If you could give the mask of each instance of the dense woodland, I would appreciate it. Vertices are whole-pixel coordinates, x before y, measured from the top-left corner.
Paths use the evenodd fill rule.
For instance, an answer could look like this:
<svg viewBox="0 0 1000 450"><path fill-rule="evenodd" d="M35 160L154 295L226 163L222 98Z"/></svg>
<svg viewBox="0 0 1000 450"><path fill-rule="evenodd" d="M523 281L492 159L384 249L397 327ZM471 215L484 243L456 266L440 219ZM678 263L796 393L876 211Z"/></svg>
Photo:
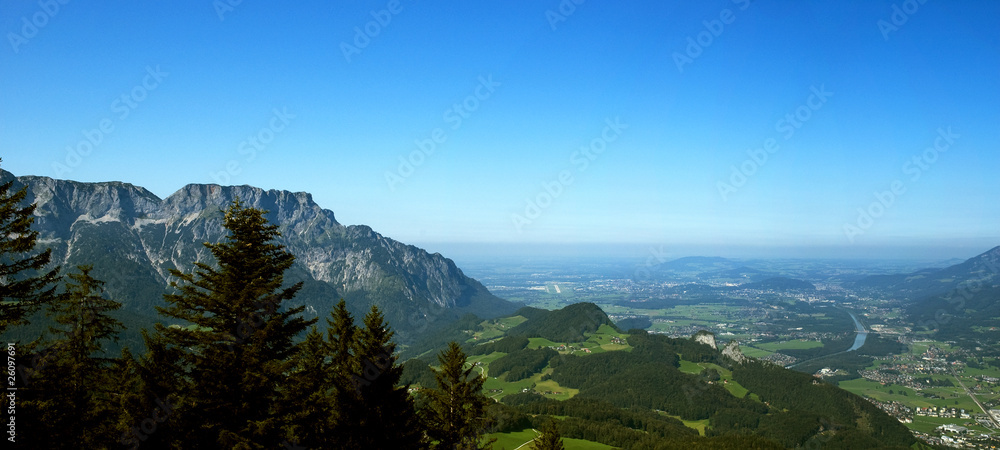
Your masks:
<svg viewBox="0 0 1000 450"><path fill-rule="evenodd" d="M548 348L528 349L530 336L561 342L578 342L610 321L594 304L577 304L555 312L525 308L518 313L529 319L492 343L458 345L460 330L473 328L482 320L470 316L427 336L423 345L437 350L403 363L384 315L376 306L357 321L341 299L322 325L302 317L302 307L287 306L302 285L282 278L295 258L274 240L280 232L260 211L234 201L225 212L226 239L205 245L215 264L196 263L192 272L174 271L173 293L165 296L159 322L142 331L143 351L135 355L127 346L118 355L108 352L126 327L116 316L122 302L108 297L88 266L49 269L50 251L36 251L37 233L31 230L33 205L23 205L25 190L13 192L9 183L0 187L0 276L0 331L23 337L8 348L16 392L15 427L11 441L19 448L206 448L467 449L491 447L485 433L541 429L534 448L562 448L560 437L573 437L631 449L710 448L730 449L908 447L916 442L906 428L861 398L804 374L756 362L736 364L708 345L631 330L627 340L631 349L581 356L562 354ZM545 377L580 393L562 402L531 393L509 395L497 403L483 394L484 379L465 355L505 354L492 362L488 374L516 381L550 369ZM738 399L724 387L718 371L724 369L753 393ZM680 360L719 366L692 375L679 371ZM709 422L705 437L677 419ZM28 319L40 316L53 325L43 332Z"/></svg>

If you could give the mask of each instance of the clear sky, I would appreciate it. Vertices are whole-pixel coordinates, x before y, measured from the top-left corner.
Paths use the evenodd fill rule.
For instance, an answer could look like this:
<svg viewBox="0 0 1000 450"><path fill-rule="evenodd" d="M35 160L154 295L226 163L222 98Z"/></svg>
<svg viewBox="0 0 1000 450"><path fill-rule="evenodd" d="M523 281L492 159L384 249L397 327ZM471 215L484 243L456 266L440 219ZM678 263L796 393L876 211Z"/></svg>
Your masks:
<svg viewBox="0 0 1000 450"><path fill-rule="evenodd" d="M345 224L366 224L393 238L429 248L539 248L559 243L571 248L668 248L674 257L684 254L828 256L913 256L969 257L1000 243L1000 3L981 1L711 1L658 2L529 1L435 2L257 2L243 1L77 2L0 1L0 153L4 168L18 175L41 175L84 181L125 180L165 198L187 183L220 183L309 192Z"/></svg>

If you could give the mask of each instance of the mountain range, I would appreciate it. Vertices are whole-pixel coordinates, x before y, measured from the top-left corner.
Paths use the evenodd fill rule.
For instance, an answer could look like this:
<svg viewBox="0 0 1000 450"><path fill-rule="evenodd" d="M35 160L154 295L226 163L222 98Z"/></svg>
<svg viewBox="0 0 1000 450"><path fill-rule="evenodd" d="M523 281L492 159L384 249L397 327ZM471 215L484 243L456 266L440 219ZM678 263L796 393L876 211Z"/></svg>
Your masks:
<svg viewBox="0 0 1000 450"><path fill-rule="evenodd" d="M978 289L1000 283L1000 245L958 264L942 268L930 268L904 274L878 275L865 277L853 283L852 287L862 289L873 289L915 300L941 294L957 289Z"/></svg>
<svg viewBox="0 0 1000 450"><path fill-rule="evenodd" d="M36 176L19 176L0 170L0 183L15 179L15 189L27 186L27 201L37 204L33 229L39 231L38 247L53 249L53 264L62 265L64 274L79 264L93 264L92 276L104 281L107 295L123 303L125 313L155 320L171 281L170 268L190 273L195 262L212 263L211 255L203 243L220 241L226 232L222 224L223 210L237 198L247 206L267 210L266 219L279 226L281 236L277 241L296 257L295 264L285 274L286 283L303 282L303 287L291 304L307 306L306 313L314 317L325 317L340 298L344 298L355 317L360 317L374 304L380 307L401 342L408 342L429 327L437 327L469 313L486 318L512 313L522 306L493 296L481 283L467 276L447 257L390 239L363 225L344 226L337 221L333 212L317 205L309 193L259 189L255 187L189 184L163 200L142 187L120 182L83 183Z"/></svg>

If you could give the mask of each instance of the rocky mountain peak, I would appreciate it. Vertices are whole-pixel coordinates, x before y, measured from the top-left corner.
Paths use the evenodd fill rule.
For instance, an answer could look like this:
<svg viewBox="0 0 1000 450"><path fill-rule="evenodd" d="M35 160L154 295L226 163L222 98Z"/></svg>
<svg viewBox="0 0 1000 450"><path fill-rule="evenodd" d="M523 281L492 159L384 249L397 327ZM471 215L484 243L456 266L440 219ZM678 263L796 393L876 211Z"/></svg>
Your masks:
<svg viewBox="0 0 1000 450"><path fill-rule="evenodd" d="M189 184L163 200L144 188L120 182L85 183L32 176L15 177L8 172L1 172L0 181L15 180L15 189L27 185L29 202L37 203L35 227L40 233L39 245L53 249L53 261L68 268L78 264L94 264L94 276L107 281L108 293L139 313L154 316L171 279L170 270L190 271L194 262L213 263L203 243L220 241L225 235L222 211L237 197L247 206L266 210L268 220L279 226L281 244L297 258L285 279L306 283L294 301L307 306L318 315L325 315L340 298L346 298L349 308L360 318L372 304L380 305L391 325L405 338L409 331L426 329L425 321L452 320L471 312L486 318L515 311L516 306L490 294L479 282L465 276L450 259L383 236L367 226L345 226L336 221L334 213L317 205L310 194L245 186L223 186L208 184Z"/></svg>

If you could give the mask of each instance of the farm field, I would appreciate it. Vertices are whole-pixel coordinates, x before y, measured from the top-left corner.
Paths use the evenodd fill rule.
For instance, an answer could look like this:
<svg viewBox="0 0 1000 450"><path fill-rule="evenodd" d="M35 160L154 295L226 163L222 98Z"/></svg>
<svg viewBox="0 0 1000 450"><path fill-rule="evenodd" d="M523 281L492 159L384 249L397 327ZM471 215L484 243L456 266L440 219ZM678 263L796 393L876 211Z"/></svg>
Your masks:
<svg viewBox="0 0 1000 450"><path fill-rule="evenodd" d="M492 444L495 450L513 450L518 449L523 450L531 448L529 443L539 435L535 430L529 429L516 432L506 433L495 433L486 435L486 439L493 438L498 440ZM603 444L579 439L563 438L562 442L566 450L611 450L613 447Z"/></svg>
<svg viewBox="0 0 1000 450"><path fill-rule="evenodd" d="M732 379L732 371L712 363L696 363L682 359L680 362L680 370L685 373L696 374L700 373L702 370L710 368L719 372L720 376L719 382L734 396L738 398L743 398L750 391ZM752 394L750 398L755 398L756 394Z"/></svg>
<svg viewBox="0 0 1000 450"><path fill-rule="evenodd" d="M968 411L979 411L978 407L959 387L923 389L923 393L931 393L943 398L928 398L921 396L913 389L897 385L883 386L879 383L870 380L860 379L841 381L838 385L842 388L856 394L869 397L881 401L896 401L912 407L942 407L966 409Z"/></svg>
<svg viewBox="0 0 1000 450"><path fill-rule="evenodd" d="M754 347L763 350L771 352L776 352L780 350L791 349L806 349L822 347L823 343L819 341L813 341L798 339L794 340L775 342L771 342L754 344Z"/></svg>

